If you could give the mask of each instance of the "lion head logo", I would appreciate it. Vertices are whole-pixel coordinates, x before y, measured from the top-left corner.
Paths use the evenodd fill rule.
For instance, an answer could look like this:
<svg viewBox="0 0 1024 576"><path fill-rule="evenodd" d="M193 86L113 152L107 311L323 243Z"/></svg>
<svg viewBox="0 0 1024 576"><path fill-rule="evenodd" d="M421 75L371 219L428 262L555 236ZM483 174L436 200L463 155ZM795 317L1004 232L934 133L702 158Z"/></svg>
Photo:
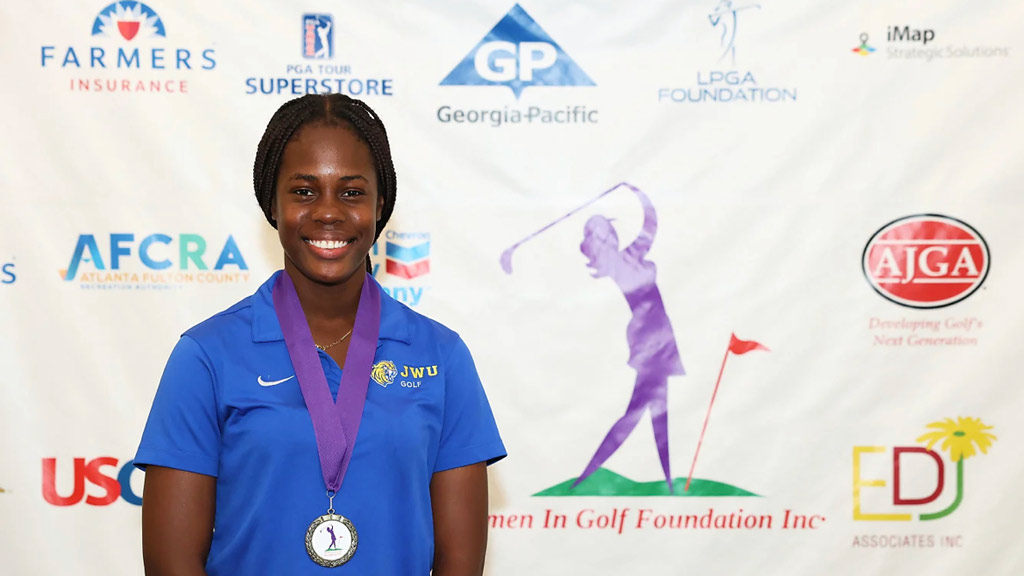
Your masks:
<svg viewBox="0 0 1024 576"><path fill-rule="evenodd" d="M373 365L371 373L372 379L385 388L390 384L392 384L398 373L396 366L393 362L387 360L383 360Z"/></svg>

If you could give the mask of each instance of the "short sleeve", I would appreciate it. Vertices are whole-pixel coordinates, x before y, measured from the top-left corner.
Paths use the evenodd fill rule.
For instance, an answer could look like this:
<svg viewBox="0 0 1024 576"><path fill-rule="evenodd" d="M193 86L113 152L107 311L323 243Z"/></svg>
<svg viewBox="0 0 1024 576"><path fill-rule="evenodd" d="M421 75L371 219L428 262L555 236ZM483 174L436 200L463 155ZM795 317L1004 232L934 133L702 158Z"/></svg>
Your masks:
<svg viewBox="0 0 1024 576"><path fill-rule="evenodd" d="M506 456L506 451L501 439L488 401L469 350L461 338L457 338L444 368L445 372L445 400L443 421L438 452L434 468L435 472L482 462L494 463Z"/></svg>
<svg viewBox="0 0 1024 576"><path fill-rule="evenodd" d="M185 334L177 343L170 356L161 379L135 460L135 465L143 469L150 464L213 476L218 476L220 443L220 431L213 369L207 355L195 340Z"/></svg>

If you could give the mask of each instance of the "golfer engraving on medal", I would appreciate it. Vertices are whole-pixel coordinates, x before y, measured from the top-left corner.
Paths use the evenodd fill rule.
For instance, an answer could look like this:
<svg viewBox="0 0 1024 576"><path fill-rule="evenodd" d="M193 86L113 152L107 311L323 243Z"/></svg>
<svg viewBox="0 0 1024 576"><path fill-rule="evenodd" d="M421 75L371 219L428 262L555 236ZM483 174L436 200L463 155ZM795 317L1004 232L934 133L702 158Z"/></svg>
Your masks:
<svg viewBox="0 0 1024 576"><path fill-rule="evenodd" d="M358 536L354 525L346 517L331 513L318 517L309 527L306 536L306 550L312 560L321 566L334 567L344 564L354 555L358 544Z"/></svg>

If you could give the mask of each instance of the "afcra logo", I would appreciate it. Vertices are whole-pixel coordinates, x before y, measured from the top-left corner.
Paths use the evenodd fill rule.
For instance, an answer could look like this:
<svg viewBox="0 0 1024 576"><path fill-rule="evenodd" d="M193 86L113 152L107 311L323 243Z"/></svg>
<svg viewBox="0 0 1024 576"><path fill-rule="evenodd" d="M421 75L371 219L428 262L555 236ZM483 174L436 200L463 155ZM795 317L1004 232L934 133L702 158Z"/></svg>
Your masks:
<svg viewBox="0 0 1024 576"><path fill-rule="evenodd" d="M165 289L190 283L215 284L246 282L249 278L248 266L233 236L228 235L214 259L208 248L208 241L202 235L183 233L175 237L160 233L147 235L136 244L136 235L132 233L111 233L106 239L92 234L83 234L79 236L67 268L59 271L64 282L77 282L82 288L99 289Z"/></svg>
<svg viewBox="0 0 1024 576"><path fill-rule="evenodd" d="M507 13L441 82L441 86L503 86L509 88L517 101L526 88L538 86L564 87L595 86L594 82L544 29L517 3ZM498 127L508 124L592 124L598 122L598 111L579 104L552 108L532 106L525 108L504 106L500 108L475 107L462 109L445 104L438 108L437 118L441 123L480 124Z"/></svg>
<svg viewBox="0 0 1024 576"><path fill-rule="evenodd" d="M917 438L925 446L853 446L853 520L859 521L908 522L916 518L922 521L938 520L952 514L963 502L965 490L964 468L966 460L980 452L985 455L997 437L989 432L992 428L977 417L959 417L955 419L949 418L928 424L929 431ZM948 451L948 462L932 449L937 443L941 451Z"/></svg>
<svg viewBox="0 0 1024 576"><path fill-rule="evenodd" d="M127 92L169 93L181 94L189 91L188 79L192 73L214 70L217 65L215 50L212 46L204 47L167 45L167 33L163 20L153 8L141 2L125 1L110 4L101 9L92 23L91 32L94 44L43 44L40 49L40 64L43 69L88 70L91 76L72 76L67 78L69 91L106 93ZM171 70L177 75L169 78L163 74ZM146 72L155 72L160 76L147 76Z"/></svg>
<svg viewBox="0 0 1024 576"><path fill-rule="evenodd" d="M52 505L65 507L77 504L84 500L85 504L96 506L112 505L119 497L129 504L142 505L141 493L137 492L132 488L131 479L136 468L130 460L118 468L119 463L116 458L106 456L87 460L83 458L73 458L71 492L58 488L58 483L64 488L68 484L58 481L57 458L43 458L42 463L42 494L45 501Z"/></svg>

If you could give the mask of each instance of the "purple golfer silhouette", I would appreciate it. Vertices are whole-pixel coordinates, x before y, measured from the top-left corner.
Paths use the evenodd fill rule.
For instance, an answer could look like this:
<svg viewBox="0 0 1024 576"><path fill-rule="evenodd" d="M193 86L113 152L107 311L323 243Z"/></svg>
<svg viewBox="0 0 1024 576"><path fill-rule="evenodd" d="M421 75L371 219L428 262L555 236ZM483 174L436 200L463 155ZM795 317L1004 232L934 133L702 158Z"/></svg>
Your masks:
<svg viewBox="0 0 1024 576"><path fill-rule="evenodd" d="M578 485L599 468L622 444L638 423L645 410L650 410L657 449L669 491L673 491L670 468L667 417L667 381L669 376L685 374L673 333L656 280L656 265L645 258L653 243L657 230L657 218L655 209L649 198L640 190L627 184L622 184L634 192L643 207L644 221L638 237L624 250L619 251L619 238L612 221L601 215L592 216L584 225L584 237L579 249L586 256L594 278L610 277L623 293L633 315L626 329L626 336L630 351L629 365L638 372L632 395L624 415L616 421L573 486Z"/></svg>
<svg viewBox="0 0 1024 576"><path fill-rule="evenodd" d="M332 526L327 526L326 529L330 534L331 538L331 543L327 550L334 550L336 546L336 536Z"/></svg>

